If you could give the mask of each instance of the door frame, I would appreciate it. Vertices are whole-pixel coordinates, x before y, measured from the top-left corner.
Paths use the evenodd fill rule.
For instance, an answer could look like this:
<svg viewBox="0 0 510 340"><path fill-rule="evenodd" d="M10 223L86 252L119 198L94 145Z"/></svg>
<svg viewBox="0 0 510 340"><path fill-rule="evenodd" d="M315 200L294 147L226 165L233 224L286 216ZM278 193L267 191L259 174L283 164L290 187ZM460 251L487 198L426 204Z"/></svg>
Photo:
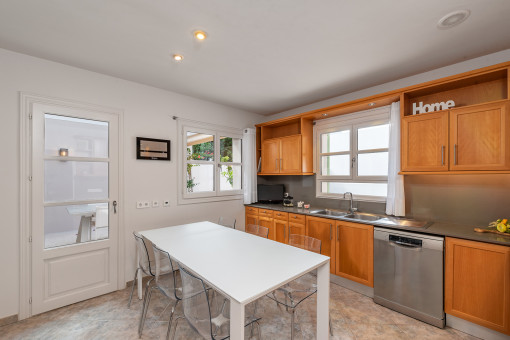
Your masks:
<svg viewBox="0 0 510 340"><path fill-rule="evenodd" d="M57 98L24 92L19 92L20 127L19 152L19 194L19 243L20 247L19 254L20 258L19 277L19 299L18 320L22 320L32 316L31 304L32 284L31 235L32 235L31 204L32 189L31 191L32 167L31 130L32 109L34 104L44 104L98 112L112 114L118 116L118 151L119 171L118 178L119 204L117 252L118 263L117 270L117 289L122 289L126 287L125 274L125 261L124 222L125 212L123 208L124 196L124 165L123 126L123 109L102 106L70 100Z"/></svg>

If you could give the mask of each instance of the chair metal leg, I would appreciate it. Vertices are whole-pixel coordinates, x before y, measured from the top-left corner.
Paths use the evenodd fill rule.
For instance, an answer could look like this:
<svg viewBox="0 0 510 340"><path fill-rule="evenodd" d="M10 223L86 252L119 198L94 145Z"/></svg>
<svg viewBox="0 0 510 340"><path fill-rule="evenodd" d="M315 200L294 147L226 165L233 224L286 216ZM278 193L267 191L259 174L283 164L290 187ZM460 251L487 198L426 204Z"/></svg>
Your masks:
<svg viewBox="0 0 510 340"><path fill-rule="evenodd" d="M176 317L175 324L175 325L173 329L173 333L172 340L174 340L175 339L176 331L178 324L179 320L184 319L184 317L178 317L177 319Z"/></svg>
<svg viewBox="0 0 510 340"><path fill-rule="evenodd" d="M180 300L176 300L176 301L172 309L169 322L166 338L166 340L169 340L169 338L171 330L173 319L174 314L177 307L178 303Z"/></svg>
<svg viewBox="0 0 510 340"><path fill-rule="evenodd" d="M130 296L128 303L128 309L129 309L131 304L134 290L135 286L137 282L137 278L139 273L140 268L137 268L135 272L135 274L133 282L131 291Z"/></svg>
<svg viewBox="0 0 510 340"><path fill-rule="evenodd" d="M295 328L294 330L295 316L295 308L291 308L291 340L295 339L294 338Z"/></svg>
<svg viewBox="0 0 510 340"><path fill-rule="evenodd" d="M333 336L333 329L331 320L331 316L329 312L329 327L330 335Z"/></svg>
<svg viewBox="0 0 510 340"><path fill-rule="evenodd" d="M152 290L151 288L150 290L150 284L152 283L153 279L152 277L148 282L147 282L144 296L144 300L142 308L142 312L141 314L138 332L139 336L139 338L141 338L146 315L150 301Z"/></svg>
<svg viewBox="0 0 510 340"><path fill-rule="evenodd" d="M261 340L262 339L261 334L261 327L259 322L257 321L256 321L258 332L258 340Z"/></svg>

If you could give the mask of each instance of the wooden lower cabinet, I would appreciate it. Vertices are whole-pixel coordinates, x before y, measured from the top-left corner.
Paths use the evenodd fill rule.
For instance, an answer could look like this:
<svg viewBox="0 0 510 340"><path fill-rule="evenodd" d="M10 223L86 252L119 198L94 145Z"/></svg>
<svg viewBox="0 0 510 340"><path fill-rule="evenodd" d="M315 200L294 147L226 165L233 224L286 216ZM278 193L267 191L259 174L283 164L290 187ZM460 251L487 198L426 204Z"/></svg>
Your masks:
<svg viewBox="0 0 510 340"><path fill-rule="evenodd" d="M306 235L306 224L297 223L289 221L289 226L288 228L289 232L289 236L292 234Z"/></svg>
<svg viewBox="0 0 510 340"><path fill-rule="evenodd" d="M273 222L274 224L273 218L259 216L259 221L258 225L265 227L269 229L268 235L268 239L275 240L276 237Z"/></svg>
<svg viewBox="0 0 510 340"><path fill-rule="evenodd" d="M452 315L508 335L510 335L510 247L452 238L446 238L445 273L445 312Z"/></svg>
<svg viewBox="0 0 510 340"><path fill-rule="evenodd" d="M258 225L258 215L250 215L246 214L245 217L245 226L250 224L257 225Z"/></svg>
<svg viewBox="0 0 510 340"><path fill-rule="evenodd" d="M275 240L282 243L288 243L288 222L289 221L285 220L274 219L273 222L273 227L275 235Z"/></svg>
<svg viewBox="0 0 510 340"><path fill-rule="evenodd" d="M321 240L321 254L330 257L330 272L335 274L335 243L333 240L333 236L335 224L336 221L329 219L316 217L306 216L306 235Z"/></svg>
<svg viewBox="0 0 510 340"><path fill-rule="evenodd" d="M369 225L340 221L336 221L335 262L336 265L335 274L337 275L373 288L373 226Z"/></svg>

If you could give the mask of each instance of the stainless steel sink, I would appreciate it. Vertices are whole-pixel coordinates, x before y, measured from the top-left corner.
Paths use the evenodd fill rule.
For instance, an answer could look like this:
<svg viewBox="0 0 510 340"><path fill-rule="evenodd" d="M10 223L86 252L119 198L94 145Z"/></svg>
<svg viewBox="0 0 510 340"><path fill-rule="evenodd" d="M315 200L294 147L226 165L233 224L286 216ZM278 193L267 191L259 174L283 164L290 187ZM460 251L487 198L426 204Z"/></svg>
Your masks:
<svg viewBox="0 0 510 340"><path fill-rule="evenodd" d="M355 213L351 214L347 214L342 217L352 219L358 220L367 221L376 221L382 219L382 217L378 215L365 213Z"/></svg>
<svg viewBox="0 0 510 340"><path fill-rule="evenodd" d="M309 212L312 214L324 215L331 216L335 216L342 217L346 215L347 213L348 212L337 210L329 209L325 209L323 210L313 210Z"/></svg>

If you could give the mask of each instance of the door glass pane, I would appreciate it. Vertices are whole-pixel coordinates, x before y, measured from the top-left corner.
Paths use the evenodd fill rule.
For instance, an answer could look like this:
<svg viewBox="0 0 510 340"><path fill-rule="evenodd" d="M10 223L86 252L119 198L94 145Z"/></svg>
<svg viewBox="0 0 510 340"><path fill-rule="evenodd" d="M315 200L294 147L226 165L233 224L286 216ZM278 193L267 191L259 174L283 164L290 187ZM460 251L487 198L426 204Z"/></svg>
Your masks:
<svg viewBox="0 0 510 340"><path fill-rule="evenodd" d="M379 152L377 153L367 153L358 155L358 176L388 176L388 152Z"/></svg>
<svg viewBox="0 0 510 340"><path fill-rule="evenodd" d="M355 195L386 197L387 193L387 183L367 183L345 182L321 182L321 191L324 193L338 194L342 194L346 192L351 192Z"/></svg>
<svg viewBox="0 0 510 340"><path fill-rule="evenodd" d="M322 163L321 174L324 176L349 176L351 167L350 155L336 155L332 156L321 156Z"/></svg>
<svg viewBox="0 0 510 340"><path fill-rule="evenodd" d="M220 158L221 156L220 162L230 162L241 163L241 144L242 142L240 138L220 137Z"/></svg>
<svg viewBox="0 0 510 340"><path fill-rule="evenodd" d="M345 130L343 131L339 131L328 133L321 134L321 153L340 152L345 152L350 150L350 130Z"/></svg>
<svg viewBox="0 0 510 340"><path fill-rule="evenodd" d="M109 218L108 203L101 203L97 204L73 205L44 207L44 236L45 248L50 248L104 239L108 239L109 235Z"/></svg>
<svg viewBox="0 0 510 340"><path fill-rule="evenodd" d="M212 135L194 132L187 132L187 159L191 160L214 161L214 136Z"/></svg>
<svg viewBox="0 0 510 340"><path fill-rule="evenodd" d="M108 199L108 162L86 162L45 160L44 185L45 202L56 202L67 201Z"/></svg>
<svg viewBox="0 0 510 340"><path fill-rule="evenodd" d="M68 149L68 156L75 157L108 158L108 122L106 122L68 117L49 114L45 114L45 156L59 156L59 149Z"/></svg>
<svg viewBox="0 0 510 340"><path fill-rule="evenodd" d="M358 150L384 149L389 147L389 124L385 124L383 125L371 126L358 129Z"/></svg>
<svg viewBox="0 0 510 340"><path fill-rule="evenodd" d="M241 166L239 165L222 165L220 169L220 190L224 191L231 190L241 190L242 175Z"/></svg>
<svg viewBox="0 0 510 340"><path fill-rule="evenodd" d="M187 192L190 193L195 192L209 192L214 191L214 164L199 164L187 163L187 173L186 177L187 183Z"/></svg>

